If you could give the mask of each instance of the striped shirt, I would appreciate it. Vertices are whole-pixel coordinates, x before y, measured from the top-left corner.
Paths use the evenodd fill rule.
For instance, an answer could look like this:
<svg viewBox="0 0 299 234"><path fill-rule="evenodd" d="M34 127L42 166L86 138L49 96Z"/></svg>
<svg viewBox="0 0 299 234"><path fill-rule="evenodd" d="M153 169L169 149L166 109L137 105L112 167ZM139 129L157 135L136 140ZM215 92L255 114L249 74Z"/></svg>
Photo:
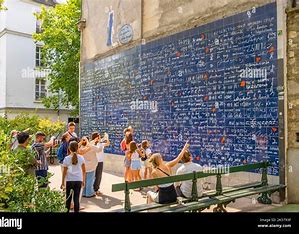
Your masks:
<svg viewBox="0 0 299 234"><path fill-rule="evenodd" d="M35 153L35 157L38 162L36 168L36 170L48 170L48 164L46 156L44 143L34 142L31 147L32 151Z"/></svg>

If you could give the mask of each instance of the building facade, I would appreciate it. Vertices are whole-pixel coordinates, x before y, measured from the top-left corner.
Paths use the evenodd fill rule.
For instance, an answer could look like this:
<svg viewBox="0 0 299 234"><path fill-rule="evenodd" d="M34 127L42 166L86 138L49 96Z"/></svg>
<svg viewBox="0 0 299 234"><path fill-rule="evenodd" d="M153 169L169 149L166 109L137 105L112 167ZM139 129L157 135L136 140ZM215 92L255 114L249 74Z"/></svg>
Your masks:
<svg viewBox="0 0 299 234"><path fill-rule="evenodd" d="M52 7L56 2L52 0L11 0L3 2L8 10L0 12L0 115L12 118L21 113L35 114L55 120L56 119L67 121L70 111L61 107L60 111L45 108L40 99L49 95L47 88L47 75L49 71L43 68L41 53L42 43L33 41L32 34L40 31L40 22L36 20L34 13L40 12L41 6Z"/></svg>
<svg viewBox="0 0 299 234"><path fill-rule="evenodd" d="M269 183L280 183L288 185L286 191L280 194L274 194L278 201L293 203L299 203L298 162L296 157L299 153L297 102L299 92L298 85L298 1L278 0L243 0L209 1L199 0L183 1L161 0L138 0L128 1L82 0L82 17L79 27L81 31L81 83L80 87L81 103L81 131L85 134L93 130L107 131L112 139L112 147L107 149L106 170L121 171L123 167L119 144L122 138L121 129L129 125L135 128L136 140L149 139L154 143L155 150L162 152L165 157L176 155L178 145L186 139L190 139L195 160L199 163L214 163L236 165L266 160L274 165L269 177ZM223 183L228 185L255 181L260 178L260 173L245 173L223 179Z"/></svg>

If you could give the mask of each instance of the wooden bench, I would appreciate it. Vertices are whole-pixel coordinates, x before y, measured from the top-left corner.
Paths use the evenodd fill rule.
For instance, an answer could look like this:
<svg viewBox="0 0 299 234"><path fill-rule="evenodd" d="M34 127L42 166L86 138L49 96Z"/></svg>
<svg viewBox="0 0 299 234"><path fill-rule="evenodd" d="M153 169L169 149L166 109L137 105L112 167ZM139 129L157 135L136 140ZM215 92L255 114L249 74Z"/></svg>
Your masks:
<svg viewBox="0 0 299 234"><path fill-rule="evenodd" d="M271 200L269 197L272 193L281 189L285 188L285 185L268 185L267 168L271 166L271 164L267 162L262 162L260 163L250 164L232 167L229 168L229 173L234 173L260 169L262 170L261 181L252 183L245 184L223 188L221 181L222 176L226 172L215 172L211 173L205 172L196 172L180 175L176 175L168 177L144 180L130 183L126 182L112 185L112 192L123 191L125 192L125 199L124 208L115 210L112 212L142 212L146 211L161 212L177 212L200 211L208 208L212 205L217 205L213 211L216 212L226 212L225 208L230 202L234 202L237 198L245 197L257 194L261 194L257 201L264 204L271 204ZM189 199L184 198L178 199L179 201L169 204L162 204L154 203L131 206L129 194L130 194L130 189L134 189L158 185L183 181L187 181L192 179L192 197ZM201 179L210 176L216 176L216 189L214 190L204 192L202 197L198 197L197 192L197 179Z"/></svg>

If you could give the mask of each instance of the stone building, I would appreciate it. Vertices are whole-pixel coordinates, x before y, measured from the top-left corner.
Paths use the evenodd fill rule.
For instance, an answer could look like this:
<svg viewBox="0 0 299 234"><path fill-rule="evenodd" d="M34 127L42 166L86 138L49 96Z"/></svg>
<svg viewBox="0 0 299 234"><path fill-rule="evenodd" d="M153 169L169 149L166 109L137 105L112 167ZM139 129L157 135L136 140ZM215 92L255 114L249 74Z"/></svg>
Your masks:
<svg viewBox="0 0 299 234"><path fill-rule="evenodd" d="M294 203L299 203L299 186L298 188L299 181L298 176L299 166L298 162L299 144L299 121L298 117L299 92L299 26L299 3L297 0L297 8L295 3L292 7L288 8L286 12L287 14L287 30L288 34L287 37L288 41L287 46L287 84L285 87L287 90L287 118L286 116L287 124L287 163L288 167L286 169L288 185L288 201L291 203L296 202Z"/></svg>

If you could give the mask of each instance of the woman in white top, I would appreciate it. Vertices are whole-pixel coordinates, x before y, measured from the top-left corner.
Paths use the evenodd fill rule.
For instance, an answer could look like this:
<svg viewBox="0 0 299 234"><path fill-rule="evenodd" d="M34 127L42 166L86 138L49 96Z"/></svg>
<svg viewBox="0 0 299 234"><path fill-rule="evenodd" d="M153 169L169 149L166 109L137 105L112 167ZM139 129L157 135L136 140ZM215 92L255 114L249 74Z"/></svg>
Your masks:
<svg viewBox="0 0 299 234"><path fill-rule="evenodd" d="M72 197L74 201L74 212L79 212L80 208L79 198L80 196L81 187L85 187L85 173L86 175L85 167L85 163L84 158L80 155L77 154L78 148L78 143L74 141L72 141L69 145L69 149L71 153L71 154L66 157L63 161L63 167L64 167L62 180L61 189L64 189L65 182L66 180L66 207L68 212L69 212L71 205Z"/></svg>
<svg viewBox="0 0 299 234"><path fill-rule="evenodd" d="M187 141L184 147L178 156L173 160L169 162L164 162L162 158L161 154L157 153L153 154L150 159L150 163L151 162L153 166L152 177L155 178L160 178L170 176L172 175L172 167L174 167L182 158L184 154L188 149L190 145ZM163 184L158 186L158 191L156 192L149 191L147 194L147 203L156 202L162 204L166 204L171 203L176 201L177 197L176 191L173 183L169 183L171 184Z"/></svg>

